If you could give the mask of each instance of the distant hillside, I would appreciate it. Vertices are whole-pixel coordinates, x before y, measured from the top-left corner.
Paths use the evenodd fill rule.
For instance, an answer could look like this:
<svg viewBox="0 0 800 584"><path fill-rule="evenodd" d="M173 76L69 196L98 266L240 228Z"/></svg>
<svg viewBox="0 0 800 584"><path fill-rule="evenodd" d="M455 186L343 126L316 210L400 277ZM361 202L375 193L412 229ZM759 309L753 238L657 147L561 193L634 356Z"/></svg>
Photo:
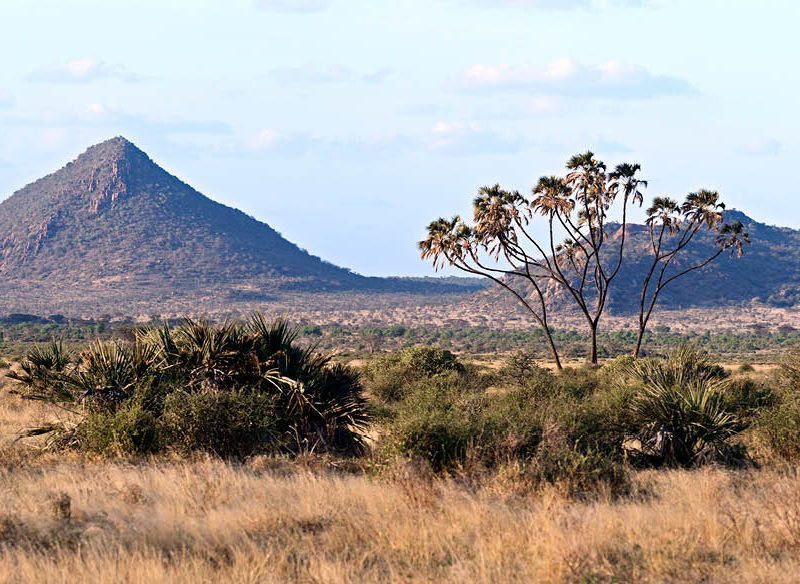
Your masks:
<svg viewBox="0 0 800 584"><path fill-rule="evenodd" d="M132 143L120 137L92 147L64 168L25 187L0 204L0 276L22 279L49 280L63 284L111 279L126 281L144 277L182 283L232 281L264 276L281 280L313 281L315 287L362 285L364 278L310 255L285 239L269 226L237 210L212 201L162 169Z"/></svg>
<svg viewBox="0 0 800 584"><path fill-rule="evenodd" d="M63 168L27 186L0 203L0 315L12 313L82 315L111 314L120 315L233 312L263 306L286 312L309 309L323 315L330 311L379 312L391 320L410 307L420 318L422 304L441 308L440 321L458 317L448 308L479 291L472 305L494 307L510 300L495 289L487 289L488 281L471 278L369 278L331 264L304 251L267 225L240 211L212 201L154 163L143 151L119 136L92 147ZM725 219L742 221L754 241L740 261L722 257L708 268L680 280L665 290L660 303L665 309L758 302L775 307L800 306L800 231L761 224L737 211L729 211ZM608 307L617 314L633 309L638 297L638 286L648 258L648 237L644 226L630 225L625 267L615 282ZM570 306L558 288L548 290L549 299L556 309ZM698 257L711 242L708 238L697 243L685 258ZM611 226L612 247L619 228Z"/></svg>
<svg viewBox="0 0 800 584"><path fill-rule="evenodd" d="M56 308L69 312L72 306L85 311L94 304L101 310L130 311L172 304L176 298L183 299L182 307L192 308L192 298L202 299L201 309L224 309L225 303L264 302L290 292L362 291L427 293L462 292L480 289L480 284L425 280L367 278L312 256L265 224L240 211L212 201L154 163L146 154L121 136L94 146L63 168L27 186L0 203L0 292L0 312L31 311L46 313Z"/></svg>
<svg viewBox="0 0 800 584"><path fill-rule="evenodd" d="M733 260L726 252L705 268L675 280L660 294L659 307L671 309L738 304L756 302L775 307L785 308L800 305L800 230L771 226L758 222L738 210L725 211L724 217L726 222L741 221L750 236L752 244L745 247L745 256ZM614 281L608 304L609 309L618 314L637 310L643 277L652 262L648 229L643 225L628 225L623 268ZM667 272L668 276L695 264L712 250L713 236L709 234L698 235L694 243L681 253ZM552 284L547 287L547 296L556 309L571 307L573 302L560 287ZM614 255L621 230L620 225L610 225L606 253ZM496 289L483 294L497 294Z"/></svg>

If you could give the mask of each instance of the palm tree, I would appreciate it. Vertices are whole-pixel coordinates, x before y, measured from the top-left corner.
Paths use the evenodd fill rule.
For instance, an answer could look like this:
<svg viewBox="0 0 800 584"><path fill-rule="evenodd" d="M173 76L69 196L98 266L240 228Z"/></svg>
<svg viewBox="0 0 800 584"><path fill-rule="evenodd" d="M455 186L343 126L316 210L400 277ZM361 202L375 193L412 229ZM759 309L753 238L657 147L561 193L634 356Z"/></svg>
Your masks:
<svg viewBox="0 0 800 584"><path fill-rule="evenodd" d="M731 256L742 257L745 245L751 242L740 221L725 225L723 221L724 206L718 192L704 189L688 194L681 205L667 197L656 197L647 212L646 224L649 229L652 254L653 258L642 284L639 306L637 338L633 353L634 357L639 357L646 328L660 293L669 283L691 272L702 269L727 250L731 250ZM693 241L696 234L703 229L716 234L713 250L708 256L670 275L667 270L674 264L675 258Z"/></svg>
<svg viewBox="0 0 800 584"><path fill-rule="evenodd" d="M610 190L616 194L621 187L625 198L631 198L632 202L641 205L643 202L643 194L640 190L641 186L645 188L648 186L648 181L636 177L636 175L641 169L641 165L637 163L632 164L628 163L623 163L616 166L615 169L608 177L613 181Z"/></svg>
<svg viewBox="0 0 800 584"><path fill-rule="evenodd" d="M508 192L496 186L482 188L474 201L475 228L468 227L457 215L451 219L440 218L429 224L427 237L418 243L422 259L430 260L437 271L447 264L465 272L489 278L514 296L532 316L544 333L557 369L562 369L562 364L550 329L544 294L537 279L541 277L537 262L530 258L520 244L516 228L522 226L523 220L518 206L525 202L518 192ZM534 307L506 278L510 277L527 281L534 291L538 306ZM496 260L502 256L511 265L511 269L499 269L487 265L481 257L481 252L487 253Z"/></svg>
<svg viewBox="0 0 800 584"><path fill-rule="evenodd" d="M508 289L531 312L550 338L542 286L549 283L561 288L576 304L585 318L591 333L591 362L597 363L597 328L606 305L610 287L622 264L628 204L640 204L647 181L638 178L639 164L620 164L609 175L605 164L590 151L572 157L567 163L567 177L545 176L532 188L530 201L515 191L505 191L497 185L482 188L474 201L474 227L468 227L458 217L451 220L440 219L430 224L428 237L419 244L423 259L432 259L436 269L447 263L470 273L488 276ZM603 253L607 212L618 196L622 199L623 233L621 240L614 242L619 252L610 255ZM536 311L505 282L521 277L528 281L538 301ZM527 226L535 215L547 219L547 239L537 239ZM483 252L495 261L509 264L512 269L499 269L483 264ZM556 243L566 234L565 243Z"/></svg>
<svg viewBox="0 0 800 584"><path fill-rule="evenodd" d="M570 197L571 192L564 179L554 176L548 176L540 178L536 186L531 190L534 197L531 201L530 206L533 211L545 216L551 213L559 213L564 216L568 216L572 213L575 203Z"/></svg>

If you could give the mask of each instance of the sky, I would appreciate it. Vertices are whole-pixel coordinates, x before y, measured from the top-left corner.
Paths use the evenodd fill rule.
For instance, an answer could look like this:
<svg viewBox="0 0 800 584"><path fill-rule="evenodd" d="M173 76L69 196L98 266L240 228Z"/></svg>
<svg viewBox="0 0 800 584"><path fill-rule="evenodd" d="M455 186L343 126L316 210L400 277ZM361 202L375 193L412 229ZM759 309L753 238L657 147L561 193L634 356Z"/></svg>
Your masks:
<svg viewBox="0 0 800 584"><path fill-rule="evenodd" d="M766 223L800 228L800 199L793 167L800 154L800 67L796 67L800 2L785 0L283 0L1 0L0 19L0 199L62 166L93 144L121 134L135 143L160 165L214 200L242 209L317 256L367 275L433 275L433 269L419 259L416 244L430 221L441 216L470 215L471 200L481 185L498 184L527 192L540 176L560 173L570 155L590 149L608 163L639 162L650 185L647 195L680 197L701 187L719 190L727 203Z"/></svg>

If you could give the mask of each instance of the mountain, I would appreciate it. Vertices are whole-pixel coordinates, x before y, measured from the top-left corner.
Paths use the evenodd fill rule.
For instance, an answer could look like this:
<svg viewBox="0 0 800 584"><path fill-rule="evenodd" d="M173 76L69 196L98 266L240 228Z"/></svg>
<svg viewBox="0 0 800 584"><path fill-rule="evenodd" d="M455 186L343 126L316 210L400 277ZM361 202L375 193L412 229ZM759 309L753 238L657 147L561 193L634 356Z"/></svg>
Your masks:
<svg viewBox="0 0 800 584"><path fill-rule="evenodd" d="M225 310L237 303L260 303L293 293L355 291L365 292L464 293L483 287L474 281L467 285L435 281L365 277L312 256L268 226L238 210L212 201L157 165L145 153L123 137L116 137L92 147L61 169L17 191L0 204L0 312L72 313L98 310L136 315L137 311L170 311Z"/></svg>
<svg viewBox="0 0 800 584"><path fill-rule="evenodd" d="M368 320L379 314L390 320L430 314L421 306L439 306L440 320L454 317L454 304L478 291L475 306L509 302L506 295L474 279L369 278L331 264L300 249L269 226L240 211L213 201L155 164L146 154L121 136L91 147L63 168L27 186L0 203L0 314L16 313L86 315L105 313L114 315L223 313L263 306L280 312L315 311L318 315L339 310L361 313ZM779 307L800 306L800 231L762 224L738 211L727 211L726 221L741 220L753 240L741 260L723 256L706 268L673 282L661 295L661 308L759 303ZM614 282L609 302L609 311L623 314L635 308L642 276L649 258L649 237L645 225L628 225L625 265ZM705 235L676 264L676 269L703 255L713 242ZM556 311L571 306L562 289L551 286L546 293ZM609 251L619 237L619 225L609 227Z"/></svg>
<svg viewBox="0 0 800 584"><path fill-rule="evenodd" d="M740 221L750 236L751 244L746 246L742 258L733 258L726 252L705 268L688 274L675 280L666 287L659 296L659 307L675 309L703 306L737 305L755 303L782 308L800 305L800 230L773 226L758 222L737 209L724 212L724 222ZM610 311L621 314L637 310L643 280L652 260L649 231L646 226L633 224L627 227L623 266L613 283L609 294L608 307ZM713 249L714 235L701 230L693 243L680 254L666 273L667 277L702 261ZM546 289L547 300L558 309L572 308L573 301L562 288L551 283ZM605 252L607 265L620 248L614 244L620 239L621 226L617 224L607 227L609 238ZM532 291L522 286L522 291L529 296Z"/></svg>
<svg viewBox="0 0 800 584"><path fill-rule="evenodd" d="M72 280L83 281L161 279L175 283L200 282L228 282L263 277L295 282L312 281L316 287L362 285L364 278L314 257L283 238L271 227L237 210L212 201L154 163L147 155L126 139L118 137L92 147L62 169L25 187L0 204L0 277L21 279L48 280L65 284Z"/></svg>

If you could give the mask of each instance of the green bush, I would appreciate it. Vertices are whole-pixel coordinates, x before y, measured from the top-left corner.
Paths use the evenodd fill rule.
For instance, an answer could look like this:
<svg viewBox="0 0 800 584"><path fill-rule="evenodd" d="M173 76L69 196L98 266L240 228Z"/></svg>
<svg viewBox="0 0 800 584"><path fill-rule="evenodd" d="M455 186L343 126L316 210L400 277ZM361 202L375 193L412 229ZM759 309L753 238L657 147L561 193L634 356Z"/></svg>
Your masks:
<svg viewBox="0 0 800 584"><path fill-rule="evenodd" d="M597 368L591 366L575 368L565 367L556 376L558 392L578 399L582 399L590 395L596 391L602 382L597 373Z"/></svg>
<svg viewBox="0 0 800 584"><path fill-rule="evenodd" d="M399 354L393 354L376 359L368 363L362 370L366 381L368 391L375 397L384 402L397 402L406 396L411 385L419 380L419 376L412 373L400 361Z"/></svg>
<svg viewBox="0 0 800 584"><path fill-rule="evenodd" d="M158 424L158 420L154 414L143 407L141 403L132 401L114 410L97 409L90 412L78 427L76 433L76 442L83 451L106 455L115 454L150 454L158 452L161 447Z"/></svg>
<svg viewBox="0 0 800 584"><path fill-rule="evenodd" d="M397 354L388 355L372 361L364 369L364 374L370 393L382 401L391 403L402 400L412 391L415 384L434 376L441 375L464 374L467 370L457 359L453 354L445 350L433 347L410 347Z"/></svg>
<svg viewBox="0 0 800 584"><path fill-rule="evenodd" d="M739 377L728 380L725 385L723 397L727 407L741 418L748 421L757 416L759 412L774 404L777 398L771 386L771 381L757 380L747 377Z"/></svg>
<svg viewBox="0 0 800 584"><path fill-rule="evenodd" d="M400 355L400 363L408 369L423 376L430 376L450 372L464 372L464 367L458 360L456 356L449 351L434 347L417 346L419 347L411 347L402 351Z"/></svg>
<svg viewBox="0 0 800 584"><path fill-rule="evenodd" d="M627 372L636 360L632 355L626 354L609 360L603 364L599 371L599 375L604 379L613 383L623 383L627 381Z"/></svg>
<svg viewBox="0 0 800 584"><path fill-rule="evenodd" d="M279 442L276 438L276 405L273 397L244 391L223 391L208 389L195 392L176 391L167 396L160 422L164 443L175 449L186 452L194 450L206 451L222 456L242 456L265 450Z"/></svg>
<svg viewBox="0 0 800 584"><path fill-rule="evenodd" d="M133 342L95 342L75 360L57 343L31 351L16 379L24 396L64 404L85 414L75 433L77 445L91 451L144 453L173 446L185 450L207 450L222 455L238 455L271 449L324 449L357 453L363 446L363 437L369 419L358 373L351 368L332 363L330 356L296 344L297 332L281 321L270 323L258 312L246 322L230 322L217 326L188 319L181 325L138 330Z"/></svg>
<svg viewBox="0 0 800 584"><path fill-rule="evenodd" d="M63 380L63 374L72 368L74 356L60 341L54 341L45 346L34 346L20 363L20 372L14 371L7 373L7 377L17 382L18 392L24 397L35 400L46 401L73 401L76 397L75 391Z"/></svg>
<svg viewBox="0 0 800 584"><path fill-rule="evenodd" d="M460 379L456 377L430 379L417 386L414 392L398 405L395 420L390 428L387 440L395 451L403 455L425 459L436 471L451 467L465 460L469 447L474 446L482 431L480 415L482 396L468 390Z"/></svg>
<svg viewBox="0 0 800 584"><path fill-rule="evenodd" d="M621 495L627 493L630 487L630 478L624 462L595 449L543 446L534 458L528 468L528 475L538 484L551 484L574 496L586 495L607 487L613 495Z"/></svg>
<svg viewBox="0 0 800 584"><path fill-rule="evenodd" d="M771 380L775 385L775 389L759 408L754 410L751 416L754 420L749 436L759 451L767 457L785 461L795 462L800 461L800 353L794 352L786 356L781 364L778 378Z"/></svg>
<svg viewBox="0 0 800 584"><path fill-rule="evenodd" d="M752 430L753 438L759 448L769 457L794 462L800 461L800 396L794 395L762 411L754 423Z"/></svg>
<svg viewBox="0 0 800 584"><path fill-rule="evenodd" d="M577 391L578 379L591 380L592 372L569 377L566 389L559 384L559 376L537 374L538 383L532 383L531 378L489 393L478 391L462 376L436 376L416 385L411 393L395 407L395 414L387 429L385 441L396 454L424 459L437 471L449 470L469 462L496 469L511 461L518 461L527 468L527 476L536 482L561 483L576 491L604 482L616 489L625 482L622 445L624 431L617 426L624 415L617 409L626 399L621 390L595 391L590 388Z"/></svg>
<svg viewBox="0 0 800 584"><path fill-rule="evenodd" d="M794 349L793 351L785 355L780 364L780 374L789 384L794 390L800 390L800 351Z"/></svg>
<svg viewBox="0 0 800 584"><path fill-rule="evenodd" d="M745 427L743 420L726 396L728 384L722 369L692 347L679 347L665 359L641 359L630 364L626 371L629 377L638 381L641 385L631 401L630 411L638 427L637 434L642 446L642 452L652 463L685 466L690 466L698 462L703 455L723 456L730 451L728 440Z"/></svg>
<svg viewBox="0 0 800 584"><path fill-rule="evenodd" d="M518 351L509 355L504 359L503 364L497 372L497 376L500 381L506 383L521 385L531 378L536 377L545 371L536 362L535 353L528 351Z"/></svg>

